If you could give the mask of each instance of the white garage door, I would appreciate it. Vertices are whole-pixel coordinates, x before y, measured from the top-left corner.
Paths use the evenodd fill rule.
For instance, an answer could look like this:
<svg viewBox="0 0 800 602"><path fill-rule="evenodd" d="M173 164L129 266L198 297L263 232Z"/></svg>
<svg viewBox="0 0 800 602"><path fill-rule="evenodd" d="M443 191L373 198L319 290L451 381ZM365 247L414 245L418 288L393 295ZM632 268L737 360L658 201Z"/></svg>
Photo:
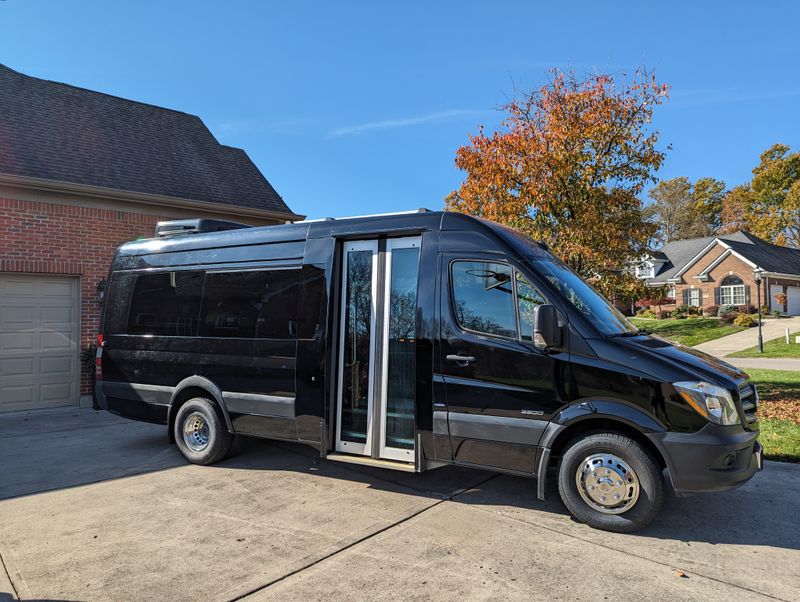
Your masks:
<svg viewBox="0 0 800 602"><path fill-rule="evenodd" d="M787 313L790 315L800 315L800 287L787 287Z"/></svg>
<svg viewBox="0 0 800 602"><path fill-rule="evenodd" d="M78 358L78 279L74 277L35 275L0 274L0 412L77 404L79 371Z"/></svg>

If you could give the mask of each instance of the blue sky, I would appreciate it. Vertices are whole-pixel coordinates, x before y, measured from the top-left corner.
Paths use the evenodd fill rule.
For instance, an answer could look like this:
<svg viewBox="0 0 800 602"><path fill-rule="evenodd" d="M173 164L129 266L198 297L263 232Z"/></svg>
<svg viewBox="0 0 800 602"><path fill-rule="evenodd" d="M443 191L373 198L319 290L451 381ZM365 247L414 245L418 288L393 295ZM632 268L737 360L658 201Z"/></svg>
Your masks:
<svg viewBox="0 0 800 602"><path fill-rule="evenodd" d="M579 72L629 73L643 63L672 88L671 99L653 118L663 145L673 146L658 176L718 177L733 185L746 181L762 150L779 140L800 151L800 36L800 3L694 2L647 3L555 2L286 2L109 2L0 0L0 62L19 71L199 115L222 143L244 148L294 211L315 217L334 216L427 207L436 209L464 177L454 168L454 152L481 123L492 129L502 117L496 109L515 89L541 86L551 66Z"/></svg>

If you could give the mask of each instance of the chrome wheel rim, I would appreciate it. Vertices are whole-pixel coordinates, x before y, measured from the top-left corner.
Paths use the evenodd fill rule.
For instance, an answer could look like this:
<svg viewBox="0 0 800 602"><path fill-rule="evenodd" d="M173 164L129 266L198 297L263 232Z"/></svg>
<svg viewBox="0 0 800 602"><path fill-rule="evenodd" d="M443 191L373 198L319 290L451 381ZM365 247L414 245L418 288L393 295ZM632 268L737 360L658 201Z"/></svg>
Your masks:
<svg viewBox="0 0 800 602"><path fill-rule="evenodd" d="M640 487L638 477L629 464L617 456L607 453L598 453L587 457L579 464L575 476L575 480L578 491L584 501L592 508L606 514L621 514L631 509L636 503L639 497Z"/></svg>
<svg viewBox="0 0 800 602"><path fill-rule="evenodd" d="M195 411L187 416L183 424L183 439L187 447L194 452L198 452L202 451L208 446L210 438L210 430L208 422L203 414Z"/></svg>

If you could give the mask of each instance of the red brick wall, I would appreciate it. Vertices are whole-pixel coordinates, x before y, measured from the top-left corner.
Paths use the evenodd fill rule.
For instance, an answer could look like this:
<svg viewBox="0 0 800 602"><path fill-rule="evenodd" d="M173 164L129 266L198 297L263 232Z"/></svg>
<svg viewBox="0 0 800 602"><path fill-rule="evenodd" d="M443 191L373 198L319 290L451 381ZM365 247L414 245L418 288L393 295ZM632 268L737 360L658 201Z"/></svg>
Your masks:
<svg viewBox="0 0 800 602"><path fill-rule="evenodd" d="M109 266L115 250L121 243L143 236L152 236L156 222L170 217L94 208L0 198L0 272L43 273L81 276L81 322L80 344L83 349L95 341L99 324L99 310L97 285L100 280L107 278ZM81 395L90 394L90 383L87 374L81 373Z"/></svg>

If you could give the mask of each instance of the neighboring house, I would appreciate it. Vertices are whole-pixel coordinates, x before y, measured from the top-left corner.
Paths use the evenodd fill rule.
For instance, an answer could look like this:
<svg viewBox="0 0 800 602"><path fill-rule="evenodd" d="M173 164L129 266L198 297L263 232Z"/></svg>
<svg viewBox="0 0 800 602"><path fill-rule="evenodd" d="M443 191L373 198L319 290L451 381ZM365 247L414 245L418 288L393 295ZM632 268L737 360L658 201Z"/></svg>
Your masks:
<svg viewBox="0 0 800 602"><path fill-rule="evenodd" d="M270 224L303 218L293 213L243 150L219 144L200 118L193 115L25 75L0 65L0 412L92 402L88 370L81 371L80 352L94 343L98 329L100 298L114 250L121 243L139 237L152 237L156 221L174 218L203 217L233 220L253 224Z"/></svg>
<svg viewBox="0 0 800 602"><path fill-rule="evenodd" d="M726 305L748 306L757 304L757 293L754 270L762 269L761 292L761 304L790 315L800 315L800 250L771 244L745 231L732 234L669 242L657 252L644 260L635 268L637 277L645 279L650 286L669 286L668 296L675 299L675 304L702 307ZM779 305L774 297L779 293L785 293L789 299L785 305Z"/></svg>

